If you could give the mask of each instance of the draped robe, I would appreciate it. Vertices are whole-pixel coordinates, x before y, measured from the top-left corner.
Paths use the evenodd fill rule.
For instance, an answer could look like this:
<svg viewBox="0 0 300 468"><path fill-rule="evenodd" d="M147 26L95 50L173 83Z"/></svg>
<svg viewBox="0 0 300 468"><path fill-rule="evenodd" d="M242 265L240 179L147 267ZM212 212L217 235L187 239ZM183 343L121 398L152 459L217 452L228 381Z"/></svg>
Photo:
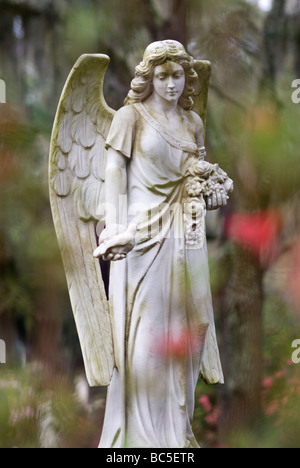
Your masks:
<svg viewBox="0 0 300 468"><path fill-rule="evenodd" d="M187 247L183 206L187 168L199 160L199 149L195 141L182 141L160 125L149 113L142 102L121 108L114 118L107 141L107 146L119 151L127 160L127 205L125 209L128 222L139 222L135 248L124 260L112 264L110 276L110 306L116 367L108 391L104 424L99 447L115 447L181 448L199 447L192 430L195 388L200 374L207 383L224 383L216 338L209 279L208 263L205 230L200 244ZM205 209L201 219L204 225Z"/></svg>

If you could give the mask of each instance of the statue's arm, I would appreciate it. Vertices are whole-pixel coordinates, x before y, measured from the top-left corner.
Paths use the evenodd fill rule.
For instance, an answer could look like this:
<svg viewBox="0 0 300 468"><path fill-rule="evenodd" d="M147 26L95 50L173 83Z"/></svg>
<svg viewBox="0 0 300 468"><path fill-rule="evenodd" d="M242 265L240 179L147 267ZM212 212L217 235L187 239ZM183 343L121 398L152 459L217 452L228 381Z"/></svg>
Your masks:
<svg viewBox="0 0 300 468"><path fill-rule="evenodd" d="M126 206L127 186L127 158L121 153L112 148L108 148L107 163L105 178L105 209L106 227L102 233L99 240L99 246L95 251L93 256L98 257L102 256L104 260L115 261L124 259L128 253L132 250L135 244L134 241L137 228L135 224L131 224L127 226Z"/></svg>
<svg viewBox="0 0 300 468"><path fill-rule="evenodd" d="M227 186L224 186L225 190L214 192L211 196L207 197L206 201L207 209L210 210L214 210L226 206L228 199L228 194L231 190L228 184L228 190L226 190ZM196 141L199 148L204 148L204 127L203 122L200 116L193 111L193 116L196 133Z"/></svg>
<svg viewBox="0 0 300 468"><path fill-rule="evenodd" d="M119 152L109 147L108 151L107 164L105 178L106 182L105 186L106 220L106 228L108 229L118 224L122 224L122 214L120 211L120 199L126 195L127 191L127 172L126 168L127 164L126 158Z"/></svg>

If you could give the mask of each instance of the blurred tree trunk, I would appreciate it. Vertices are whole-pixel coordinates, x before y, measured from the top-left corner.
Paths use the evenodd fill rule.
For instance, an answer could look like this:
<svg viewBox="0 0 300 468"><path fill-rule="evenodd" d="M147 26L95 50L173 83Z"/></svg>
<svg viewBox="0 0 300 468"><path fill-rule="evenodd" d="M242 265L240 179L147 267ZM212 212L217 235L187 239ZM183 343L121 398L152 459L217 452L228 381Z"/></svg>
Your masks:
<svg viewBox="0 0 300 468"><path fill-rule="evenodd" d="M287 25L285 12L286 0L273 0L273 6L265 21L263 33L263 56L262 54L263 63L262 74L260 86L260 97L265 98L269 98L277 101L276 86L276 82L278 71L282 65L287 43Z"/></svg>
<svg viewBox="0 0 300 468"><path fill-rule="evenodd" d="M241 247L233 246L231 269L232 273L229 279L223 299L224 303L221 322L222 334L222 341L221 353L224 364L225 384L220 391L220 399L221 407L219 423L219 435L221 443L226 443L227 437L242 427L247 427L256 421L260 414L261 402L261 389L263 354L262 331L262 307L263 303L262 280L263 275L257 259L249 252Z"/></svg>
<svg viewBox="0 0 300 468"><path fill-rule="evenodd" d="M295 71L298 79L300 76L300 13L298 13L296 18L295 19L295 53L294 51Z"/></svg>
<svg viewBox="0 0 300 468"><path fill-rule="evenodd" d="M188 0L165 0L161 3L154 0L142 0L145 6L146 16L146 22L153 41L169 39L176 40L187 46L187 26Z"/></svg>
<svg viewBox="0 0 300 468"><path fill-rule="evenodd" d="M292 31L292 41L294 52L294 67L297 79L298 78L300 78L300 0L297 0L297 2L295 2L294 8L293 10L289 12L290 16L290 18L289 25Z"/></svg>
<svg viewBox="0 0 300 468"><path fill-rule="evenodd" d="M166 39L173 39L178 41L187 46L187 0L173 0L173 3L170 17L170 21L165 26L165 31L164 31Z"/></svg>
<svg viewBox="0 0 300 468"><path fill-rule="evenodd" d="M243 428L251 428L258 421L261 414L261 393L263 362L263 285L264 272L257 257L242 247L234 245L231 260L231 272L223 298L222 337L223 339L222 352L226 382L224 388L220 390L220 407L219 434L221 443L226 443L227 437ZM280 64L284 57L286 24L285 11L285 0L273 0L273 5L270 13L266 16L263 32L262 71L260 82L258 101L265 106L270 106L275 112L279 112L279 104L276 91L276 81ZM247 200L239 200L238 207L247 206ZM252 199L252 210L260 209Z"/></svg>
<svg viewBox="0 0 300 468"><path fill-rule="evenodd" d="M14 96L14 100L19 102L20 106L26 107L27 112L37 108L45 108L54 113L57 102L53 100L53 96L59 95L62 86L65 67L63 49L63 40L61 26L61 14L59 8L59 3L53 3L45 1L19 2L15 0L2 0L1 5L0 30L0 59L1 75L6 78L8 95Z"/></svg>

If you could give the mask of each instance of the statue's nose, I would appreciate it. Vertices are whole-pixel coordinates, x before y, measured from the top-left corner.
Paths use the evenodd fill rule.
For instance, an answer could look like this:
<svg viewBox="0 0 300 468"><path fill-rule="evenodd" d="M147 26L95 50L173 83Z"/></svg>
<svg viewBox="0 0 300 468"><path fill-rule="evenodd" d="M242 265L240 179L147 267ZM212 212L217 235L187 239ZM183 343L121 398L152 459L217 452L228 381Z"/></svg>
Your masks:
<svg viewBox="0 0 300 468"><path fill-rule="evenodd" d="M173 79L174 78L170 78L168 84L168 88L170 89L174 89L175 85Z"/></svg>

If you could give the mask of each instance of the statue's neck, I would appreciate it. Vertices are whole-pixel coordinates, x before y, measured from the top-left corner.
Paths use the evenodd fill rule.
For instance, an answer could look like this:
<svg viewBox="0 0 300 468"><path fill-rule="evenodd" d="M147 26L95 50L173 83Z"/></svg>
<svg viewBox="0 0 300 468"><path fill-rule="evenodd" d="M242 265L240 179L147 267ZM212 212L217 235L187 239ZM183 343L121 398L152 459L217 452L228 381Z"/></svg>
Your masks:
<svg viewBox="0 0 300 468"><path fill-rule="evenodd" d="M178 105L178 100L170 102L161 98L161 97L156 94L153 94L143 103L150 107L150 109L154 111L154 112L164 116L167 120L172 117L176 113Z"/></svg>

